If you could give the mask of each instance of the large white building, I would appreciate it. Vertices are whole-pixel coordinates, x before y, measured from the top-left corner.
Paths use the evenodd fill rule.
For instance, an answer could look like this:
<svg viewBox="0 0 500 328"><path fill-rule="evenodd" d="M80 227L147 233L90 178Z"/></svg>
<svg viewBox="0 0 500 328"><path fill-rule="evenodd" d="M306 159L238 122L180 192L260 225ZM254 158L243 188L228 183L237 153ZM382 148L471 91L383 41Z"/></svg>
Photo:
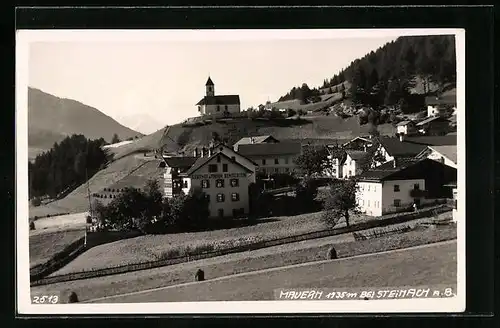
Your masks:
<svg viewBox="0 0 500 328"><path fill-rule="evenodd" d="M444 187L446 184L456 180L456 170L436 161L425 159L421 160L412 158L397 159L384 164L374 169L365 172L358 177L356 197L356 201L359 209L362 213L373 216L378 216L411 208L414 203L418 206L434 201L436 199L445 199L451 197L451 190Z"/></svg>
<svg viewBox="0 0 500 328"><path fill-rule="evenodd" d="M290 173L297 171L297 166L295 162L298 156L300 156L302 152L302 146L300 142L282 141L281 142L245 144L239 145L238 150L239 153L247 157L258 164L257 170L265 174Z"/></svg>
<svg viewBox="0 0 500 328"><path fill-rule="evenodd" d="M239 95L215 95L215 87L213 82L210 77L209 77L206 83L206 95L195 105L198 106L198 112L202 115L230 115L230 113L240 113L240 100Z"/></svg>
<svg viewBox="0 0 500 328"><path fill-rule="evenodd" d="M205 156L199 158L191 167L191 168L181 175L182 179L182 190L186 195L194 188L200 188L207 196L209 200L209 209L211 217L234 217L244 215L249 213L249 185L255 182L256 178L255 174L256 164L249 159L239 154L227 146L219 145L209 150L211 152Z"/></svg>

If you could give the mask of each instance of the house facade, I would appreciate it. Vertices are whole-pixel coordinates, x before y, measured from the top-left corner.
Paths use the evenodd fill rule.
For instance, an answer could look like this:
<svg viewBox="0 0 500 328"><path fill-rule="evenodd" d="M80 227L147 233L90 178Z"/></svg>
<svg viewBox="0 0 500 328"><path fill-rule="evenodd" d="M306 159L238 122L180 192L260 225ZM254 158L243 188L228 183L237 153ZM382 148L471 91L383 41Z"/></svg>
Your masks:
<svg viewBox="0 0 500 328"><path fill-rule="evenodd" d="M215 147L211 156L199 159L183 176L183 186L182 190L186 195L193 189L198 188L205 193L209 201L209 207L210 217L216 217L220 218L241 216L249 213L249 185L255 182L255 172L243 164L235 157L231 157L227 155L217 147Z"/></svg>
<svg viewBox="0 0 500 328"><path fill-rule="evenodd" d="M163 179L164 183L163 184L164 190L163 194L165 198L170 198L176 195L178 195L182 192L183 184L182 173L184 173L197 161L198 157L191 157L177 156L175 157L163 157L163 162L161 166L164 168Z"/></svg>
<svg viewBox="0 0 500 328"><path fill-rule="evenodd" d="M439 116L441 111L440 108L443 106L449 106L453 108L453 111L456 111L456 96L454 95L445 95L447 96L435 97L426 97L425 102L426 102L427 110L427 115L428 117L432 117Z"/></svg>
<svg viewBox="0 0 500 328"><path fill-rule="evenodd" d="M218 115L222 116L240 112L240 100L239 95L215 95L215 87L213 82L209 76L205 86L206 88L206 95L195 105L198 107L198 111L200 115Z"/></svg>
<svg viewBox="0 0 500 328"><path fill-rule="evenodd" d="M418 132L424 135L445 135L450 129L450 121L444 117L436 116L432 116L416 124L416 129L417 127Z"/></svg>
<svg viewBox="0 0 500 328"><path fill-rule="evenodd" d="M442 163L445 165L455 168L457 168L457 145L444 145L442 146L429 146L418 155L417 154L417 158L428 158Z"/></svg>
<svg viewBox="0 0 500 328"><path fill-rule="evenodd" d="M364 164L370 159L368 158L369 154L367 152L355 150L346 150L346 156L343 162L341 170L342 176L345 179L359 175L363 172Z"/></svg>
<svg viewBox="0 0 500 328"><path fill-rule="evenodd" d="M379 142L377 150L375 151L373 163L372 168L383 164L398 158L411 158L416 156L422 152L427 146L419 143L408 141L404 135L400 135L399 138L393 137L382 137L378 138Z"/></svg>
<svg viewBox="0 0 500 328"><path fill-rule="evenodd" d="M393 160L378 167L364 172L358 177L356 196L356 201L360 211L368 215L377 216L409 209L415 204L418 206L435 201L437 199L446 199L451 197L451 192L446 188L446 184L456 180L456 169L447 166L441 163L428 159L424 159L406 158Z"/></svg>
<svg viewBox="0 0 500 328"><path fill-rule="evenodd" d="M302 146L300 142L280 142L278 143L243 144L238 147L240 154L250 159L258 165L257 170L262 173L266 174L281 173L290 173L298 171L295 161L302 152Z"/></svg>
<svg viewBox="0 0 500 328"><path fill-rule="evenodd" d="M411 121L403 121L398 123L396 127L397 131L397 134L409 135L413 135L418 133L415 122Z"/></svg>

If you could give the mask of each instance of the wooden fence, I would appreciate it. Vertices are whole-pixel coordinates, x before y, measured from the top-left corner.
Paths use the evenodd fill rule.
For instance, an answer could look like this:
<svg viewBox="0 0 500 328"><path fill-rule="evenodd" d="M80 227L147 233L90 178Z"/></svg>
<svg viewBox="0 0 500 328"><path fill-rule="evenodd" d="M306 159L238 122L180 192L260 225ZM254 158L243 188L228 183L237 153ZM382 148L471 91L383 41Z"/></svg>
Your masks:
<svg viewBox="0 0 500 328"><path fill-rule="evenodd" d="M213 257L254 250L312 239L322 238L351 232L400 223L431 215L433 216L450 210L448 205L441 205L431 208L423 209L417 212L393 214L380 218L352 225L351 226L325 230L299 235L254 243L221 250L188 255L174 258L119 266L89 271L78 272L32 280L31 286L37 286L63 282L68 281L93 278L136 271L150 269Z"/></svg>

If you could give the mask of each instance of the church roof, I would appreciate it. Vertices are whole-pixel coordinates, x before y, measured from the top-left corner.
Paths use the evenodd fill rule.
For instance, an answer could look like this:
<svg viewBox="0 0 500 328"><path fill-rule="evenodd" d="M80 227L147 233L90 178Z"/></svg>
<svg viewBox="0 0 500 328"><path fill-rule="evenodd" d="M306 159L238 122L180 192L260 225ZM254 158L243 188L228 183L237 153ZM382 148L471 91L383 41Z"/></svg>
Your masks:
<svg viewBox="0 0 500 328"><path fill-rule="evenodd" d="M201 105L229 105L240 104L240 100L239 95L220 95L216 96L206 96L199 101L196 105L196 106Z"/></svg>
<svg viewBox="0 0 500 328"><path fill-rule="evenodd" d="M210 85L213 86L214 84L210 77L209 77L206 83L206 86Z"/></svg>

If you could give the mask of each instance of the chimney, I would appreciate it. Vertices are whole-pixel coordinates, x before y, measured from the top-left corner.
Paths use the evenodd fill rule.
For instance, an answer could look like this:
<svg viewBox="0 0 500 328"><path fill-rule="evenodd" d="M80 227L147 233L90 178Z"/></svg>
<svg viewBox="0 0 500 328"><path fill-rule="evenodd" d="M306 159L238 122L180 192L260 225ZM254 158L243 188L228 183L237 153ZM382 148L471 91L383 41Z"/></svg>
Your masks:
<svg viewBox="0 0 500 328"><path fill-rule="evenodd" d="M208 156L209 158L212 154L212 147L209 147L208 150Z"/></svg>
<svg viewBox="0 0 500 328"><path fill-rule="evenodd" d="M194 150L194 154L193 152L194 157L198 157L199 153L198 155L198 148L195 148Z"/></svg>
<svg viewBox="0 0 500 328"><path fill-rule="evenodd" d="M397 168L397 161L396 156L393 161L393 167L396 168Z"/></svg>
<svg viewBox="0 0 500 328"><path fill-rule="evenodd" d="M404 135L405 134L401 133L400 132L399 137L400 142L403 142L405 138L404 139Z"/></svg>
<svg viewBox="0 0 500 328"><path fill-rule="evenodd" d="M250 137L250 143L253 144L255 143L255 141L254 137Z"/></svg>
<svg viewBox="0 0 500 328"><path fill-rule="evenodd" d="M203 146L200 153L202 154L200 154L202 158L203 157L206 156L206 148L204 147Z"/></svg>

